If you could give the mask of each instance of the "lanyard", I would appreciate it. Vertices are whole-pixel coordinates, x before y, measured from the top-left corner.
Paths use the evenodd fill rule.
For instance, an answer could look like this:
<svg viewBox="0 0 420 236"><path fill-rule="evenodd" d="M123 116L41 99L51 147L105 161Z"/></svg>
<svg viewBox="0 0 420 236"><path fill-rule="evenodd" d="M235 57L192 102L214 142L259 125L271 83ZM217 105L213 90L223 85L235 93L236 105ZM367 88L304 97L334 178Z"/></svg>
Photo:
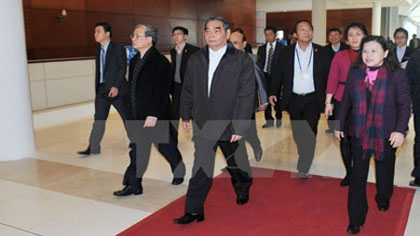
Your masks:
<svg viewBox="0 0 420 236"><path fill-rule="evenodd" d="M303 72L302 69L301 63L300 61L299 54L297 48L297 47L296 45L295 52L297 56L299 68L301 72ZM308 71L309 68L312 60L313 48L312 46L311 51L310 57L306 70L304 71Z"/></svg>

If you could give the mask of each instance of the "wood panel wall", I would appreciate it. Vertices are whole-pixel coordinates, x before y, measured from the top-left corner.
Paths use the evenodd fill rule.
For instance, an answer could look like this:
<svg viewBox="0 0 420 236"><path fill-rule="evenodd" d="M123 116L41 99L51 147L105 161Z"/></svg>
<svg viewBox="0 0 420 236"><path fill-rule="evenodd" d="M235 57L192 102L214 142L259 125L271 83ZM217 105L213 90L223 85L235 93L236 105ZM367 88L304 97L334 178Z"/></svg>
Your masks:
<svg viewBox="0 0 420 236"><path fill-rule="evenodd" d="M204 22L208 17L220 15L229 21L232 28L240 27L244 29L250 42L255 44L256 18L256 0L131 0L23 0L28 60L43 59L51 59L93 56L96 44L93 37L94 25L99 22L109 22L113 29L113 40L126 45L130 45L129 35L136 24L143 23L151 24L158 28L159 36L157 47L163 51L168 51L172 46L171 29L179 24L189 29L189 42L203 47L203 32ZM63 9L67 10L67 20L59 23L58 17Z"/></svg>
<svg viewBox="0 0 420 236"><path fill-rule="evenodd" d="M364 24L367 28L369 32L371 32L372 24L372 8L363 8L361 9L349 9L331 10L327 10L327 31L332 28L336 27L343 30L349 24L353 22L360 22ZM292 12L277 12L267 13L266 22L267 25L271 25L276 27L279 29L285 30L287 36L292 30L294 25L297 20L303 19L311 21L312 19L312 11L294 11Z"/></svg>

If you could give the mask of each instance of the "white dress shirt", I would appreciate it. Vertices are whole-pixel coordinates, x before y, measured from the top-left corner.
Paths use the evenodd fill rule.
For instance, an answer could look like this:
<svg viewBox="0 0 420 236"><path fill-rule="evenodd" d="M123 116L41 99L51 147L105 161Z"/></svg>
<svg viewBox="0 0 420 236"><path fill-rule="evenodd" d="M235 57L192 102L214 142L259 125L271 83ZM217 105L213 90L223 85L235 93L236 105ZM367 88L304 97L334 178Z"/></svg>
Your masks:
<svg viewBox="0 0 420 236"><path fill-rule="evenodd" d="M209 61L208 80L208 97L210 97L210 93L213 77L215 71L219 63L223 56L226 52L227 48L227 44L226 43L223 47L216 51L213 51L210 47L209 50Z"/></svg>
<svg viewBox="0 0 420 236"><path fill-rule="evenodd" d="M273 57L274 55L274 54L276 46L277 40L276 40L272 43L268 43L267 41L266 46L266 56L265 60L264 69L263 71L267 73L267 69L268 61L269 54L270 44L272 45L273 49Z"/></svg>
<svg viewBox="0 0 420 236"><path fill-rule="evenodd" d="M338 46L336 49L332 43L331 45L331 49L332 47L333 51L337 53L339 51L341 44L339 41Z"/></svg>
<svg viewBox="0 0 420 236"><path fill-rule="evenodd" d="M405 45L402 47L398 47L397 45L396 49L397 57L399 62L401 63L402 60L404 56L407 46Z"/></svg>
<svg viewBox="0 0 420 236"><path fill-rule="evenodd" d="M297 94L302 94L311 93L315 91L314 81L313 74L314 54L314 50L311 42L304 52L302 49L301 49L297 41L295 52L294 65L293 92Z"/></svg>

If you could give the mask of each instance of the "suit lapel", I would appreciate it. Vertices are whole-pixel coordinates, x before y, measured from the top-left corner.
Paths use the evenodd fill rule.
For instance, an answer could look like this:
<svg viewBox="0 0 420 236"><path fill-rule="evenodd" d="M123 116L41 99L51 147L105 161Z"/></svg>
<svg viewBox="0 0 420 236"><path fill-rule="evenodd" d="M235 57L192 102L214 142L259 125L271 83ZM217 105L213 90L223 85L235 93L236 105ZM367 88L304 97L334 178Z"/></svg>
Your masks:
<svg viewBox="0 0 420 236"><path fill-rule="evenodd" d="M110 58L111 53L112 55L113 45L111 41L110 40L108 47L105 58L105 62L104 75L107 70L109 64Z"/></svg>

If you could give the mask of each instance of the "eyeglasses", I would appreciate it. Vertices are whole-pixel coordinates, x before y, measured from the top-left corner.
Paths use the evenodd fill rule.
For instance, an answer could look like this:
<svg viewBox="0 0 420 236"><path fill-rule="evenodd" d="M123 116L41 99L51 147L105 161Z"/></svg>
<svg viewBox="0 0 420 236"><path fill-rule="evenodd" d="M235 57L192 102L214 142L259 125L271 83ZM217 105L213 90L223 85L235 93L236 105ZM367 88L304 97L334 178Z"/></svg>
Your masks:
<svg viewBox="0 0 420 236"><path fill-rule="evenodd" d="M135 34L130 34L130 39L137 39L142 37L146 38L148 36Z"/></svg>
<svg viewBox="0 0 420 236"><path fill-rule="evenodd" d="M184 33L173 33L172 36L177 36L184 35Z"/></svg>

